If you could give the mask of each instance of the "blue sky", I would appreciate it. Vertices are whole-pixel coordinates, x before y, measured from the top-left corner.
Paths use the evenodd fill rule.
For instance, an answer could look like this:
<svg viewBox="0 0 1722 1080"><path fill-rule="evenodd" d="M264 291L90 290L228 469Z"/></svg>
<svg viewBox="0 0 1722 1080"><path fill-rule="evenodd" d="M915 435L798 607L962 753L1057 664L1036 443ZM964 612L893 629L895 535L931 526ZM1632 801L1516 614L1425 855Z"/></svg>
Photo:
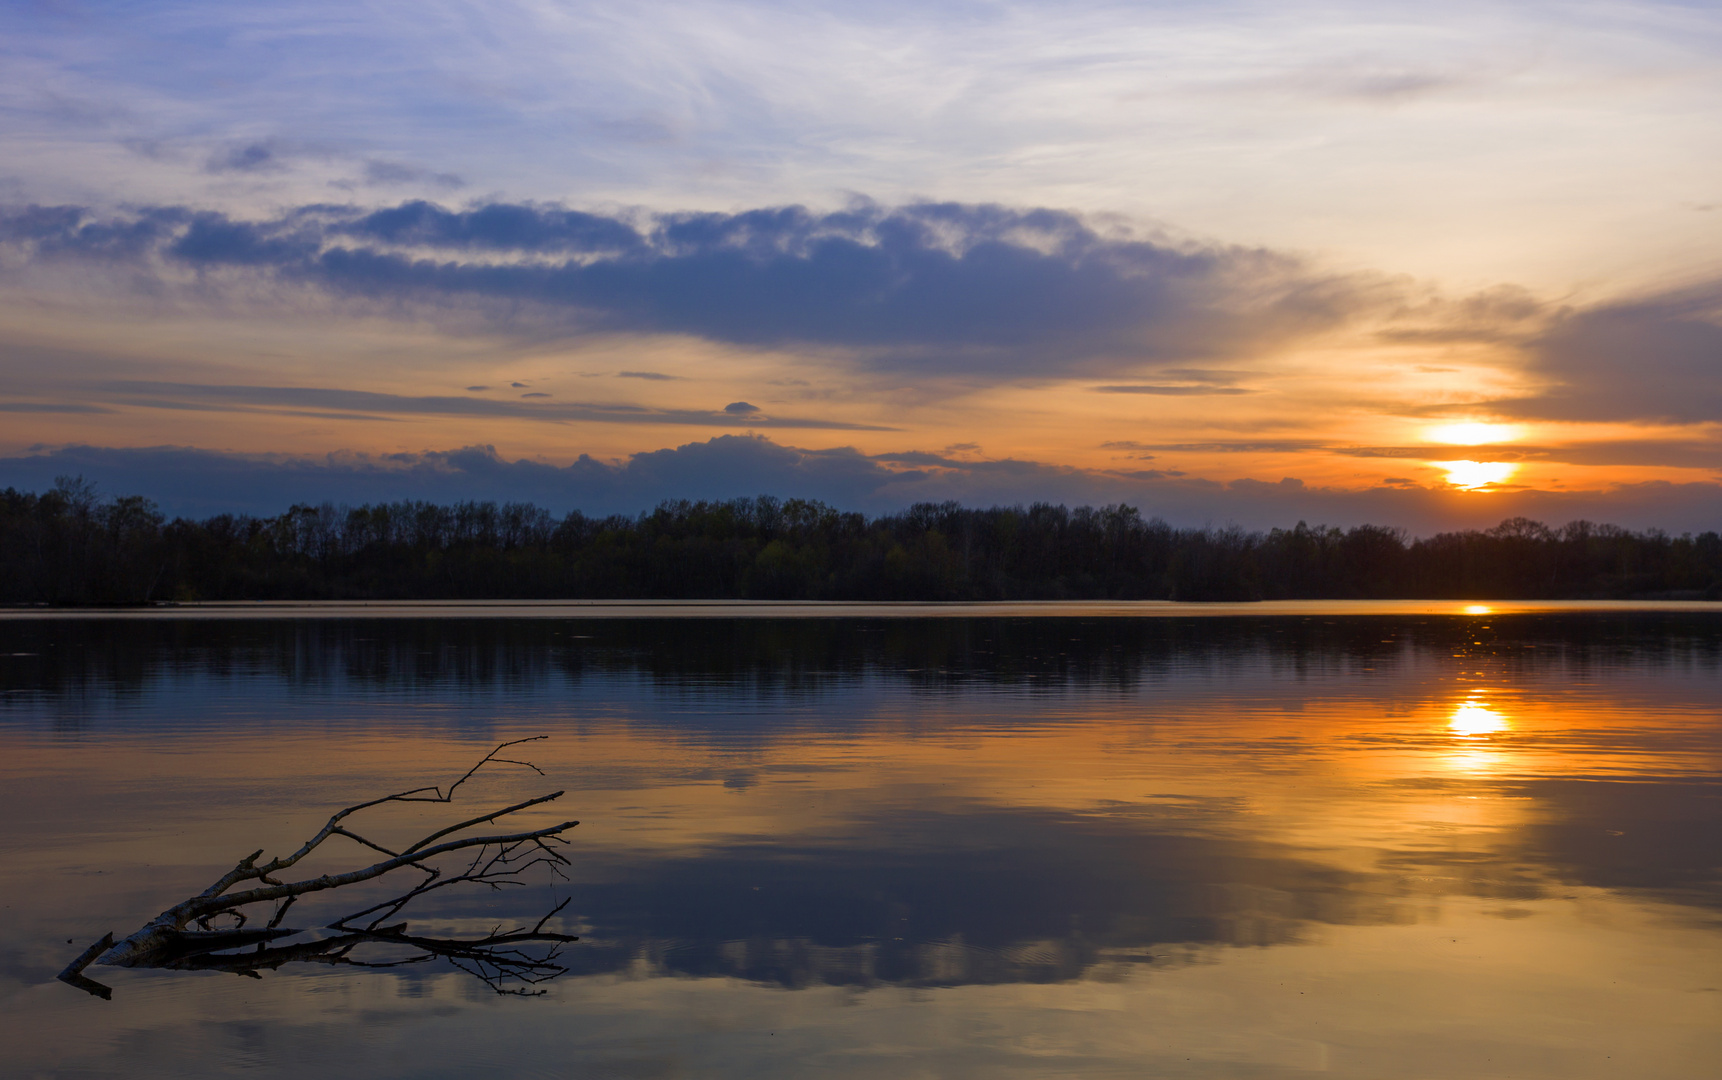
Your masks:
<svg viewBox="0 0 1722 1080"><path fill-rule="evenodd" d="M1383 518L1429 528L1529 509L1670 526L1710 521L1722 457L1722 184L1722 16L1713 5L1296 3L1267 4L952 3L14 4L0 16L0 484L32 485L61 465L200 513L221 500L184 500L168 460L254 470L245 509L290 497L280 463L370 462L362 497L463 491L440 461L468 446L563 477L583 456L620 476L652 455L754 435L805 461L853 460L894 475L858 486L802 475L803 493L878 509L926 490L971 501L1118 496L1189 518ZM625 505L663 492L756 493L790 480L756 453L699 482L556 488L542 499Z"/></svg>

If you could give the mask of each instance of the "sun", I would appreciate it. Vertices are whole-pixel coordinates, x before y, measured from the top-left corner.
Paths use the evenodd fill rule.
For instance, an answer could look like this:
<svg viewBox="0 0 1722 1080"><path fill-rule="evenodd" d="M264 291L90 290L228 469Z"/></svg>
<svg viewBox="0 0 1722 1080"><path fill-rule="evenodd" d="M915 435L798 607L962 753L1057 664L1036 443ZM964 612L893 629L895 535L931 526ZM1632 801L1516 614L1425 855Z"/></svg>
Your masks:
<svg viewBox="0 0 1722 1080"><path fill-rule="evenodd" d="M1465 422L1426 429L1424 433L1426 440L1452 445L1465 445L1470 446L1513 441L1520 437L1521 431L1517 426L1482 422Z"/></svg>
<svg viewBox="0 0 1722 1080"><path fill-rule="evenodd" d="M1445 483L1464 490L1477 490L1502 483L1511 478L1519 469L1518 464L1509 462L1483 462L1463 460L1458 461L1432 462L1435 466L1446 470Z"/></svg>

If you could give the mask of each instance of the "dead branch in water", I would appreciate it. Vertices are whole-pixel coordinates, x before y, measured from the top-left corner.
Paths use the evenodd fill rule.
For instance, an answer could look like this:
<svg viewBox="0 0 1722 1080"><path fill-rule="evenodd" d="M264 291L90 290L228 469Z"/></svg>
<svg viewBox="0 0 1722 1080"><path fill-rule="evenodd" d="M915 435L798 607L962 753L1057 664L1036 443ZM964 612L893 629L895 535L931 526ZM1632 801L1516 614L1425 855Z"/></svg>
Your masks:
<svg viewBox="0 0 1722 1080"><path fill-rule="evenodd" d="M565 900L531 926L469 939L427 937L407 933L407 923L384 926L414 900L453 885L481 885L496 890L523 883L524 872L543 864L557 877L568 860L552 845L569 843L561 834L579 824L571 820L545 829L443 839L561 797L560 790L435 830L397 853L342 824L359 811L393 802L452 802L456 791L487 764L514 764L543 772L530 762L496 756L508 747L548 738L540 736L501 743L448 787L420 787L343 808L295 852L260 863L262 848L246 857L204 891L169 908L117 944L110 933L74 960L57 978L106 999L112 990L82 974L91 964L181 970L223 970L254 977L294 961L378 968L425 962L440 957L478 977L500 993L532 993L526 988L562 973L554 948L577 938L544 930L546 923L566 906ZM332 935L296 944L275 946L271 942L308 932L280 926L287 912L300 897L365 882L411 866L426 876L407 892L322 925ZM277 877L338 835L388 857L348 872L288 882ZM404 959L368 962L352 954L365 944L396 945L415 951ZM248 907L268 903L277 905L265 927L247 929ZM473 851L463 869L449 873L431 861L457 851ZM545 955L526 952L521 946L550 943ZM233 924L218 928L211 921L226 918Z"/></svg>

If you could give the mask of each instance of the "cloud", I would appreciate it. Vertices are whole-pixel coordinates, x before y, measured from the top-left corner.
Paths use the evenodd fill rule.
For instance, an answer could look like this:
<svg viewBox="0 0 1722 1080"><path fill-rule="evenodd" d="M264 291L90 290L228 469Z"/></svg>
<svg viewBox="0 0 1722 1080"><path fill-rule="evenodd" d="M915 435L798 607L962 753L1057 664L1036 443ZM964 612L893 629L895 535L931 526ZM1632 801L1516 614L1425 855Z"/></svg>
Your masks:
<svg viewBox="0 0 1722 1080"><path fill-rule="evenodd" d="M334 416L339 412L377 414L523 418L551 422L576 421L644 425L676 424L710 426L736 426L736 415L745 415L749 427L867 431L888 431L892 428L813 418L754 416L754 408L738 401L721 412L679 409L660 409L626 403L546 402L550 395L538 391L519 395L523 399L538 399L521 403L484 398L456 396L411 396L333 388L205 384L140 380L113 380L92 385L89 392L107 395L108 400L144 407L197 410L236 406L275 410L303 409L334 410L313 415Z"/></svg>
<svg viewBox="0 0 1722 1080"><path fill-rule="evenodd" d="M1528 372L1553 384L1536 396L1486 403L1503 416L1553 420L1702 423L1722 417L1722 281L1683 290L1562 313L1529 346Z"/></svg>
<svg viewBox="0 0 1722 1080"><path fill-rule="evenodd" d="M223 148L211 156L205 164L205 171L212 173L236 172L245 173L280 172L286 167L275 148L265 143L250 143Z"/></svg>
<svg viewBox="0 0 1722 1080"><path fill-rule="evenodd" d="M1021 460L966 461L919 450L869 455L853 448L806 450L780 444L762 436L722 435L711 439L632 455L624 461L600 461L583 455L567 466L503 458L488 446L407 454L336 453L317 457L236 454L184 447L125 449L73 445L0 460L0 484L45 491L60 475L82 475L110 494L143 494L158 501L170 514L203 515L221 512L278 513L294 502L351 504L395 499L532 501L556 512L637 513L667 499L720 499L767 494L820 499L843 508L873 512L895 511L917 502L958 501L970 506L1013 505L1043 501L1068 505L1124 503L1183 526L1236 523L1252 529L1291 525L1300 520L1345 526L1368 523L1402 526L1419 535L1460 527L1486 527L1518 514L1557 524L1578 518L1681 532L1713 529L1722 516L1722 484L1638 483L1580 492L1503 491L1481 494L1418 486L1403 478L1364 492L1314 486L1294 477L1220 482L1158 470L1088 470Z"/></svg>
<svg viewBox="0 0 1722 1080"><path fill-rule="evenodd" d="M390 244L457 251L542 252L582 255L644 251L645 241L630 224L616 219L550 206L499 203L483 204L464 211L451 211L426 201L412 201L390 208L326 222L324 227L330 235ZM267 229L277 227L282 223L261 222L256 227Z"/></svg>
<svg viewBox="0 0 1722 1080"><path fill-rule="evenodd" d="M55 414L96 414L109 413L113 410L94 405L74 403L4 402L0 402L0 412Z"/></svg>
<svg viewBox="0 0 1722 1080"><path fill-rule="evenodd" d="M1253 372L1201 368L1167 368L1156 373L1163 377L1193 382L1217 385L1230 385L1256 373Z"/></svg>
<svg viewBox="0 0 1722 1080"><path fill-rule="evenodd" d="M771 493L821 498L845 505L866 504L882 487L905 478L854 450L801 451L755 437L725 435L705 442L636 454L623 463L602 462L583 455L567 467L526 460L505 461L490 446L407 454L337 453L313 457L236 454L186 447L126 449L74 446L0 461L0 484L45 491L58 475L81 474L110 494L145 493L173 514L201 515L224 512L277 514L294 502L354 503L395 499L533 501L559 512L580 509L592 514L635 513L672 498L727 498Z"/></svg>
<svg viewBox="0 0 1722 1080"><path fill-rule="evenodd" d="M1655 466L1679 468L1722 469L1722 442L1691 439L1617 439L1576 442L1560 445L1514 444L1473 445L1352 446L1320 447L1340 455L1364 458L1392 458L1430 461L1463 458L1477 460L1516 462L1535 461L1593 466Z"/></svg>
<svg viewBox="0 0 1722 1080"><path fill-rule="evenodd" d="M1135 441L1102 442L1102 449L1153 451L1164 453L1226 454L1293 454L1322 452L1357 458L1431 461L1461 459L1514 462L1534 461L1595 466L1657 466L1683 468L1722 469L1722 442L1697 439L1623 439L1580 441L1558 445L1505 443L1480 445L1424 444L1394 446L1347 445L1312 439L1285 439L1279 440L1200 442L1158 444Z"/></svg>
<svg viewBox="0 0 1722 1080"><path fill-rule="evenodd" d="M1371 924L1394 920L1398 908L1385 898L1360 901L1356 881L1294 847L1234 838L1236 808L1216 801L1182 798L1172 805L1094 814L990 806L976 801L923 798L908 809L869 814L862 838L849 829L804 828L791 837L720 842L691 853L628 855L591 875L597 882L582 891L582 914L599 944L572 961L582 974L622 971L641 954L664 955L668 973L709 978L716 975L782 986L903 984L922 987L1076 980L1098 965L1151 961L1166 943L1228 942L1252 947L1303 940L1311 923ZM661 944L732 940L745 936L766 946L744 950ZM1267 916L1255 896L1266 880L1281 903ZM913 912L912 936L879 935L878 927L906 924L905 912ZM961 941L962 949L928 948L923 941ZM754 783L754 774L737 770L729 783ZM1167 883L1203 881L1201 889L1167 887ZM1006 888L1000 866L1023 884Z"/></svg>
<svg viewBox="0 0 1722 1080"><path fill-rule="evenodd" d="M1574 443L1556 447L1525 447L1526 455L1551 461L1582 465L1613 466L1655 466L1722 470L1722 442L1714 441L1667 439L1620 439Z"/></svg>
<svg viewBox="0 0 1722 1080"><path fill-rule="evenodd" d="M191 270L205 291L246 273L315 287L390 310L403 303L481 306L503 302L511 326L535 317L565 333L685 334L731 345L833 351L876 369L983 378L1138 372L1171 366L1188 385L1117 386L1107 392L1181 395L1243 393L1190 362L1248 355L1339 326L1385 300L1379 280L1322 274L1292 256L1258 249L1152 241L1098 230L1079 215L1053 210L942 203L889 208L866 204L827 214L796 207L623 218L536 204L487 203L456 211L418 200L381 210L306 205L267 219L247 220L186 207L154 207L110 216L75 207L26 207L0 216L0 233L24 260L105 260L154 277L157 290Z"/></svg>
<svg viewBox="0 0 1722 1080"><path fill-rule="evenodd" d="M1319 440L1286 439L1282 440L1256 441L1196 442L1158 444L1134 442L1103 443L1103 448L1112 448L1205 454L1222 453L1269 454L1302 452L1329 448L1327 444Z"/></svg>
<svg viewBox="0 0 1722 1080"><path fill-rule="evenodd" d="M689 335L726 347L783 351L928 384L1096 378L1093 393L1168 398L1230 398L1261 392L1245 384L1276 351L1348 328L1365 328L1390 345L1486 346L1504 364L1519 350L1524 374L1547 389L1515 398L1412 407L1411 415L1482 410L1524 419L1698 423L1722 414L1722 284L1585 308L1553 309L1523 290L1502 287L1449 301L1401 280L1324 273L1282 252L1141 238L1063 211L942 202L888 207L863 202L826 214L791 205L728 213L592 213L549 204L480 202L458 209L414 200L382 209L308 204L255 220L179 205L105 213L74 206L13 208L0 214L0 274L35 283L76 277L31 272L57 266L117 268L99 286L135 288L151 302L220 303L226 289L247 304L304 304L304 289L320 291L349 314L412 319L431 310L452 315L442 325L500 329L541 342L632 334ZM676 377L630 369L615 376L654 382Z"/></svg>
<svg viewBox="0 0 1722 1080"><path fill-rule="evenodd" d="M899 451L872 455L872 460L921 466L932 466L950 468L961 468L968 464L961 460L952 458L942 454L920 451Z"/></svg>
<svg viewBox="0 0 1722 1080"><path fill-rule="evenodd" d="M786 202L861 185L895 200L919 190L1210 219L1220 192L1238 234L1377 262L1382 256L1465 277L1554 264L1546 279L1598 279L1597 257L1612 268L1704 256L1704 230L1669 237L1669 223L1596 235L1568 221L1616 219L1648 167L1687 199L1710 203L1707 155L1678 149L1706 145L1714 67L1715 13L1707 4L1486 5L1276 4L1170 5L1019 3L785 5L778 0L639 4L439 3L433 17L397 0L355 7L318 0L271 8L266 25L247 7L193 0L165 19L150 6L107 7L69 32L58 3L9 6L13 68L7 168L35 198L96 189L105 201L137 201L158 190L217 189L228 180L109 166L110 144L38 119L28 99L50 92L136 112L121 128L141 139L247 144L261 133L331 138L379 157L425 160L468 176L477 188L546 197L566 192L660 206L733 205L763 190ZM271 189L269 199L315 200L327 176L304 168ZM1501 242L1451 256L1455 230L1488 230ZM1552 160L1576 180L1561 201L1544 200ZM1611 139L1584 123L1550 123L1551 115L1617 118Z"/></svg>
<svg viewBox="0 0 1722 1080"><path fill-rule="evenodd" d="M396 162L377 160L365 162L364 183L374 186L390 186L422 183L441 188L452 189L465 186L464 180L456 174L435 172L422 167Z"/></svg>
<svg viewBox="0 0 1722 1080"><path fill-rule="evenodd" d="M1092 387L1095 392L1114 394L1135 394L1165 396L1191 396L1236 395L1252 393L1253 391L1243 388L1205 385L1168 385L1135 384L1131 385L1103 385Z"/></svg>
<svg viewBox="0 0 1722 1080"><path fill-rule="evenodd" d="M751 415L760 412L760 408L745 401L738 401L727 404L724 408L724 412L731 415Z"/></svg>

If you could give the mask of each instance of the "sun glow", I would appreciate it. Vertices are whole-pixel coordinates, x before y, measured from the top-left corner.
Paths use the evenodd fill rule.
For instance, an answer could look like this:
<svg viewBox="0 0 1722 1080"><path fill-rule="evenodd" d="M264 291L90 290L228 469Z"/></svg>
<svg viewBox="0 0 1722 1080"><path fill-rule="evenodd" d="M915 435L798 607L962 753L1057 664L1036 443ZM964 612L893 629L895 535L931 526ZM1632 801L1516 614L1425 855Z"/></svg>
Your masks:
<svg viewBox="0 0 1722 1080"><path fill-rule="evenodd" d="M1453 735L1463 738L1472 738L1500 733L1509 729L1506 717L1482 703L1472 700L1459 705L1451 715L1448 726Z"/></svg>
<svg viewBox="0 0 1722 1080"><path fill-rule="evenodd" d="M1512 441L1520 437L1521 432L1518 426L1477 422L1467 422L1440 426L1428 429L1423 433L1429 441L1455 445L1479 445Z"/></svg>
<svg viewBox="0 0 1722 1080"><path fill-rule="evenodd" d="M1517 472L1519 467L1516 463L1504 462L1481 462L1464 460L1460 461L1432 462L1435 466L1446 470L1446 482L1450 485L1467 490L1476 490L1500 483L1510 478Z"/></svg>

